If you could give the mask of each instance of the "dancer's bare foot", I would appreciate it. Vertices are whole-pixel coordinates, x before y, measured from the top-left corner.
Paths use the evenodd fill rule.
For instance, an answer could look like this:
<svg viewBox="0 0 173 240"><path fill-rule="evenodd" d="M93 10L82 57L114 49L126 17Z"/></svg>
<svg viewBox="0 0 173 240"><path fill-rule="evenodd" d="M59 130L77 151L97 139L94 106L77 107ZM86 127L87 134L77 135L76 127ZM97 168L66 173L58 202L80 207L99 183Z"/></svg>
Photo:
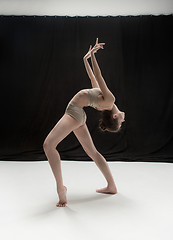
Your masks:
<svg viewBox="0 0 173 240"><path fill-rule="evenodd" d="M116 194L117 193L117 189L115 185L114 187L107 186L107 187L99 189L98 189L95 191L99 193L112 194Z"/></svg>
<svg viewBox="0 0 173 240"><path fill-rule="evenodd" d="M60 191L58 191L59 198L59 202L55 205L58 207L65 207L67 203L67 199L66 195L67 193L67 189L65 185L64 188L64 189Z"/></svg>

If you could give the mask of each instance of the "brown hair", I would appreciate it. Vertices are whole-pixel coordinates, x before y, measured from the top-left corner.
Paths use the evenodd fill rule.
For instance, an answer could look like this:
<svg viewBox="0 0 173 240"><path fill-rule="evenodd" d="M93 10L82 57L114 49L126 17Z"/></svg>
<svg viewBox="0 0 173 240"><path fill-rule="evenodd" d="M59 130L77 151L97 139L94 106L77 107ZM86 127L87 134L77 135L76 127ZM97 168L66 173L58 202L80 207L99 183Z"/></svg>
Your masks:
<svg viewBox="0 0 173 240"><path fill-rule="evenodd" d="M113 133L118 132L120 131L120 128L118 128L118 120L117 118L113 118L112 110L105 110L103 111L102 111L101 115L101 119L99 121L99 129L104 132L104 131L115 132Z"/></svg>

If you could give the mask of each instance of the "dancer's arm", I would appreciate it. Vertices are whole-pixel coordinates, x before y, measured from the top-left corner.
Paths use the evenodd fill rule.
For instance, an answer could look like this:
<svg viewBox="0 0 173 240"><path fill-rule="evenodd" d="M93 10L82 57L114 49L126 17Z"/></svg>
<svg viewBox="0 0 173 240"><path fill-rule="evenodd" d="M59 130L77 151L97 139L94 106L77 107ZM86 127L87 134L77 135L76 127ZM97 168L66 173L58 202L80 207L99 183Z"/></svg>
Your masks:
<svg viewBox="0 0 173 240"><path fill-rule="evenodd" d="M91 81L91 84L93 88L99 88L99 86L95 77L88 61L88 58L91 57L91 47L93 46L90 46L90 48L88 52L83 58L84 63L86 70L87 73Z"/></svg>
<svg viewBox="0 0 173 240"><path fill-rule="evenodd" d="M94 73L96 79L103 94L104 100L111 100L115 101L115 97L114 96L111 92L107 86L103 77L100 69L95 56L95 52L101 48L103 49L102 43L98 44L98 39L97 37L96 44L91 51L91 60Z"/></svg>

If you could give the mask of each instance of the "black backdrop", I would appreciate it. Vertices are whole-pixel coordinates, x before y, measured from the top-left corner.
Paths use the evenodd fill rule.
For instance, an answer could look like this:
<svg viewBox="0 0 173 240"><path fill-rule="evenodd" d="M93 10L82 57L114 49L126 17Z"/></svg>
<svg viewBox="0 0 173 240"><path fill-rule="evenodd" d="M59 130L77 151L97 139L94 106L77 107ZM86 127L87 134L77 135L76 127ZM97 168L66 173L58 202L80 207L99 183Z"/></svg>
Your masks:
<svg viewBox="0 0 173 240"><path fill-rule="evenodd" d="M126 121L120 133L100 133L98 129L98 121L100 113L91 108L85 108L87 115L87 124L97 148L108 160L117 161L150 161L173 162L173 80L172 51L173 39L172 35L173 23L173 15L152 16L151 15L139 16L96 17L34 16L0 16L0 87L1 116L0 145L0 160L46 160L42 145L46 136L63 114L67 104L74 94L81 89L91 87L90 81L85 71L83 57L88 50L90 44L94 45L96 37L99 37L99 42L106 42L105 49L97 53L97 58L107 84L116 97L116 103L119 108L126 113ZM57 147L62 159L71 160L89 160L72 132L68 137L61 142Z"/></svg>

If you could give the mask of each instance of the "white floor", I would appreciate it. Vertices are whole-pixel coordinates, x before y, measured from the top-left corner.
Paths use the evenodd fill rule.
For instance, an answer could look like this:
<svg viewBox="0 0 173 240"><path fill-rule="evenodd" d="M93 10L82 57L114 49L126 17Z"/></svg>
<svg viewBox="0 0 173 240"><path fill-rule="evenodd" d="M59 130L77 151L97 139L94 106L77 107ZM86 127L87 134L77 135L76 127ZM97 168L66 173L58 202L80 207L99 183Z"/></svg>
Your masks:
<svg viewBox="0 0 173 240"><path fill-rule="evenodd" d="M112 195L102 194L95 192L96 189L106 186L106 181L102 174L93 161L91 162L62 161L62 169L64 184L68 189L67 191L68 203L66 207L57 208L56 204L58 200L55 181L48 162L47 161L35 162L11 162L0 161L0 239L5 240L45 240L50 239L73 240L93 240L97 239L102 240L173 240L173 164L168 163L130 162L108 162L115 180L119 194Z"/></svg>

